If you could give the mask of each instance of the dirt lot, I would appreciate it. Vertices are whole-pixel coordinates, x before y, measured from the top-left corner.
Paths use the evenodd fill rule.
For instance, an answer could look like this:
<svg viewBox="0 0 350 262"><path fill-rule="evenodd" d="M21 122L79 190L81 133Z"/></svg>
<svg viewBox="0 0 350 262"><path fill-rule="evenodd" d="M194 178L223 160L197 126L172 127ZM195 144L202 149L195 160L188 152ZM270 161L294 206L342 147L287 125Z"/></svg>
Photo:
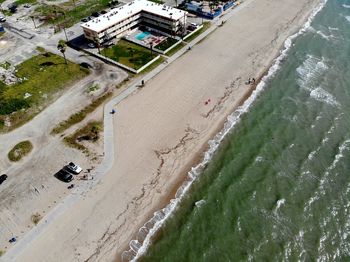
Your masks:
<svg viewBox="0 0 350 262"><path fill-rule="evenodd" d="M115 67L110 66L95 62L95 68L94 72L64 92L57 100L38 115L31 121L19 128L9 133L0 135L0 173L6 173L9 177L0 187L0 250L6 251L10 244L8 241L11 237L15 236L20 238L27 230L35 225L31 217L37 213L43 216L68 193L67 184L60 181L53 175L71 160L83 168L80 178L83 174L89 174L89 170L97 166L103 154L103 136L91 147L89 156L76 149L67 147L62 141L62 136L70 134L92 120L101 120L103 107L98 108L80 123L67 130L65 134L54 136L50 135L52 128L59 122L66 119L72 114L90 103L93 98L111 90L116 94L121 91L114 87L126 77L126 73ZM30 140L34 147L31 153L21 161L13 163L8 160L7 153L14 145L23 140ZM75 176L74 184L85 183L85 180L79 180L79 176ZM91 91L91 86L99 85L98 90Z"/></svg>

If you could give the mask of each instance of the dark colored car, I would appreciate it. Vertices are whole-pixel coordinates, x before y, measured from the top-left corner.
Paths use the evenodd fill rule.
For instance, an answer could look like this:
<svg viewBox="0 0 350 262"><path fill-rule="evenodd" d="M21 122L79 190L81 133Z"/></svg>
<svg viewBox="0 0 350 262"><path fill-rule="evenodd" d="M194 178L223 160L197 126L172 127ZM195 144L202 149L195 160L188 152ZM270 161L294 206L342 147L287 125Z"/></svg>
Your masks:
<svg viewBox="0 0 350 262"><path fill-rule="evenodd" d="M80 22L86 22L90 21L86 18L84 18L80 20L82 21Z"/></svg>
<svg viewBox="0 0 350 262"><path fill-rule="evenodd" d="M6 174L2 174L0 177L0 184L1 184L6 180L8 176Z"/></svg>
<svg viewBox="0 0 350 262"><path fill-rule="evenodd" d="M94 17L99 17L100 15L100 13L98 12L94 12L90 15Z"/></svg>
<svg viewBox="0 0 350 262"><path fill-rule="evenodd" d="M79 64L81 65L79 66L81 66L88 69L93 67L88 63L84 62L83 62Z"/></svg>
<svg viewBox="0 0 350 262"><path fill-rule="evenodd" d="M108 12L104 10L103 11L102 9L101 14L106 14Z"/></svg>
<svg viewBox="0 0 350 262"><path fill-rule="evenodd" d="M73 175L72 175L67 171L63 169L61 169L56 175L57 178L62 181L67 183L73 180Z"/></svg>
<svg viewBox="0 0 350 262"><path fill-rule="evenodd" d="M17 10L18 5L16 3L12 3L8 5L8 8L11 13L15 13Z"/></svg>

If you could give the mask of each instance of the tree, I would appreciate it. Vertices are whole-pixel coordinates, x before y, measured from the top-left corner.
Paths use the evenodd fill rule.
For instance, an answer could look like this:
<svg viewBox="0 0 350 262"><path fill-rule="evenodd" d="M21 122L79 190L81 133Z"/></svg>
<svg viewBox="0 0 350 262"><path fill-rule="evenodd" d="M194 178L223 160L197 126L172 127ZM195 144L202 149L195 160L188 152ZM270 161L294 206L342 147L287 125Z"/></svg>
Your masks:
<svg viewBox="0 0 350 262"><path fill-rule="evenodd" d="M58 43L57 47L58 49L62 54L65 60L65 64L67 65L67 62L65 54L66 48L67 47L65 42L64 40L60 40Z"/></svg>

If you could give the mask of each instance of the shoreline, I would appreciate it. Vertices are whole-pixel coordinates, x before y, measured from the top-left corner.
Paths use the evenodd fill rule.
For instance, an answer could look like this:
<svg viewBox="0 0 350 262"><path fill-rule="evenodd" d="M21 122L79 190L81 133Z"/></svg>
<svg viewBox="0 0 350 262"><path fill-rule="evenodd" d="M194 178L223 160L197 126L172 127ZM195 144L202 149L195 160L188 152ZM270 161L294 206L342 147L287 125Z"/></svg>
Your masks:
<svg viewBox="0 0 350 262"><path fill-rule="evenodd" d="M147 217L165 203L169 203L167 195L170 199L189 175L183 170L188 170L206 156L206 149L210 149L210 142L225 125L227 116L235 111L231 103L236 109L243 102L248 100L254 89L242 91L243 86L239 84L223 103L213 107L213 112L203 105L204 99L211 97L218 101L225 96L226 86L232 83L226 79L240 77L245 80L260 70L262 76L271 66L286 39L290 34L285 35L293 26L297 27L294 32L303 25L296 25L294 19L302 17L306 20L309 16L304 17L309 10L298 10L307 6L315 5L316 0L305 0L302 4L296 3L293 11L296 15L292 20L292 26L287 23L287 28L278 37L275 44L269 42L273 34L255 36L229 58L238 60L239 68L235 69L235 65L219 52L224 44L219 41L227 41L228 24L234 25L235 21L250 23L250 19L238 12L239 19L235 16L230 17L225 25L211 34L207 39L194 47L191 52L176 61L148 83L147 88L137 91L118 105L118 115L114 119L114 131L116 154L112 170L105 175L97 185L81 197L79 202L68 208L69 216L58 216L44 233L38 236L24 252L18 256L19 261L40 261L45 258L55 262L64 259L82 261L88 259L102 261L114 260L116 252L122 252L144 223ZM276 7L265 7L263 1L245 1L249 4L241 9L242 13L259 12L278 10L278 5L286 8L287 3L276 3ZM221 67L212 73L213 65L209 64L211 58L204 59L202 54L211 55L222 62ZM199 63L203 68L194 70L195 76L187 72L184 67L190 67ZM257 46L256 65L250 65L251 54ZM267 21L273 26L280 14L273 13L274 17ZM266 52L260 48L259 38L267 43ZM244 39L246 33L235 27L239 37ZM174 73L181 74L181 79L172 80ZM267 32L275 32L279 27L267 28ZM287 19L282 17L279 25L283 27ZM240 40L236 40L230 45L236 47ZM230 77L232 73L227 68L234 72L237 77ZM217 83L217 89L209 88ZM156 156L160 152L161 158ZM265 65L266 61L272 62Z"/></svg>
<svg viewBox="0 0 350 262"><path fill-rule="evenodd" d="M222 131L228 119L222 120L221 124L217 127L216 131L213 131L211 135L212 138L206 141L198 152L194 154L191 160L189 160L187 165L182 168L183 171L179 171L179 176L177 181L175 181L173 185L169 185L170 191L168 195L162 200L160 200L158 208L154 210L149 211L147 215L145 215L145 222L139 226L139 230L148 222L153 218L155 212L159 211L165 208L174 198L178 191L185 183L189 181L189 174L193 168L197 167L203 161L205 153L210 149L209 141L211 141L218 133ZM267 68L263 74L259 77L258 77L256 82L246 93L239 102L233 109L230 115L234 113L237 109L244 104L244 103L251 95L256 89L260 81L268 72L269 68ZM127 251L131 241L134 240L138 238L138 232L135 232L132 239L130 242L125 244L124 247L121 247L121 251L115 256L114 262L120 262L125 261L121 259L123 252ZM158 232L158 229L154 234L155 236ZM271 62L271 67L273 64ZM197 181L195 179L193 182Z"/></svg>
<svg viewBox="0 0 350 262"><path fill-rule="evenodd" d="M264 72L257 77L256 81L246 93L242 97L237 104L233 106L231 112L212 133L211 138L204 143L201 150L197 152L183 169L183 172L179 172L181 176L177 182L171 187L171 191L164 200L159 203L159 207L154 211L149 211L146 221L139 229L139 230L152 220L157 212L161 212L169 206L172 201L177 201L176 206L181 203L182 198L191 190L192 183L196 182L200 177L203 171L209 163L217 151L228 134L234 130L236 124L240 122L241 116L245 115L254 104L257 98L262 95L269 80L271 80L283 64L283 60L288 56L288 53L295 39L304 34L317 14L321 11L326 4L328 0L324 0L311 10L311 13L301 25L282 43L277 54L268 67L265 68ZM164 222L177 211L175 206L163 219L157 221L154 227L158 227L156 228L151 228L146 238L150 236L149 243L143 243L136 253L132 261L136 260L147 252L148 248L152 245L153 238L157 238L157 235L162 227ZM247 110L240 114L234 124L225 131L225 125L229 122L229 117L236 113L239 108L245 105L250 98L252 98L252 102L247 105ZM137 240L139 232L137 232L127 246L126 244L123 252L118 252L114 260L116 262L129 261L129 259L125 260L122 258L124 252L133 251L131 242ZM214 141L219 134L224 133L216 148L212 150L210 159L206 162L205 156L211 148L210 141ZM204 169L199 171L197 176L193 178L190 178L190 173L197 168ZM185 188L177 198L176 196L183 186ZM261 84L261 90L257 90ZM157 226L158 221L161 224ZM257 95L253 93L257 91ZM203 165L205 167L199 167ZM126 247L129 247L129 251Z"/></svg>

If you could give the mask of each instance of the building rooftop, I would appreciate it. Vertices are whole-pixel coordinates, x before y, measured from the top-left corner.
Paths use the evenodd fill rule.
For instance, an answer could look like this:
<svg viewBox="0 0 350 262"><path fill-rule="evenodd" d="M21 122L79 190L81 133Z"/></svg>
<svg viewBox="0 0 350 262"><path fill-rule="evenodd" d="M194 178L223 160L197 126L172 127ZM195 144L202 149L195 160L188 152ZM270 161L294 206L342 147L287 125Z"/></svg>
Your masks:
<svg viewBox="0 0 350 262"><path fill-rule="evenodd" d="M139 12L144 11L163 17L170 19L177 20L184 16L187 12L168 6L152 2L145 0L136 0L117 8L115 8L105 14L93 19L88 22L82 24L81 27L89 29L96 32L100 32L111 26L132 16Z"/></svg>

